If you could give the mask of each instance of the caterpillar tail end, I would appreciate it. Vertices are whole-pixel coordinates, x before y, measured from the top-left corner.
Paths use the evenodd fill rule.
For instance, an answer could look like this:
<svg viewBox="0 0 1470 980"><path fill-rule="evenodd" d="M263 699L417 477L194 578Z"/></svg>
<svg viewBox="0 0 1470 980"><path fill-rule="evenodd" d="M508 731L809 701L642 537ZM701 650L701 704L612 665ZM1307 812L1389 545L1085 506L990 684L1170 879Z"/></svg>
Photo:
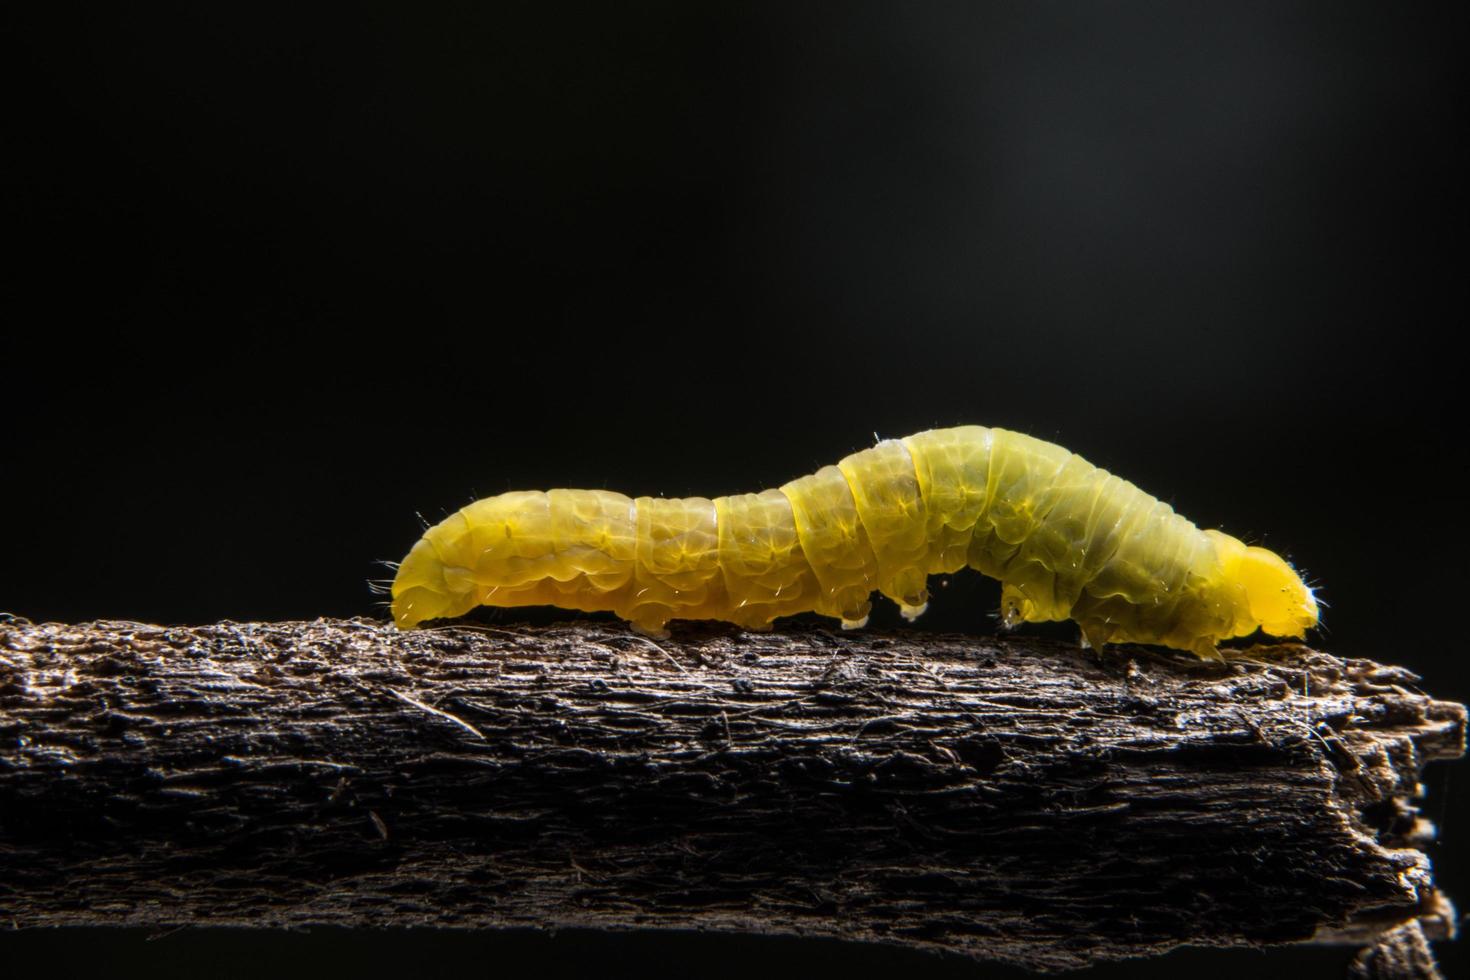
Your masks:
<svg viewBox="0 0 1470 980"><path fill-rule="evenodd" d="M407 590L399 595L395 595L390 607L395 627L400 630L410 630L431 619L439 618L440 614L434 611L439 604L437 596L427 590L417 588Z"/></svg>
<svg viewBox="0 0 1470 980"><path fill-rule="evenodd" d="M411 629L427 621L461 614L473 606L473 601L465 603L466 596L456 596L445 579L445 570L436 553L424 538L413 547L400 566L391 587L391 599L390 610L396 627L401 630Z"/></svg>

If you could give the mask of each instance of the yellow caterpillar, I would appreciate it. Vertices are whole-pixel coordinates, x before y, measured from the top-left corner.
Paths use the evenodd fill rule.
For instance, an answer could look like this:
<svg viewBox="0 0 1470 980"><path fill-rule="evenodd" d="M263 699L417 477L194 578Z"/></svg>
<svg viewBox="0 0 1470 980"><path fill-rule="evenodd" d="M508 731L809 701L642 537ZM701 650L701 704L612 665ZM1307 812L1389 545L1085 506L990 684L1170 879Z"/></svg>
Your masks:
<svg viewBox="0 0 1470 980"><path fill-rule="evenodd" d="M849 629L866 624L874 588L897 602L909 620L925 611L927 576L968 566L1001 581L1004 624L1072 619L1080 625L1084 643L1135 642L1162 644L1218 659L1217 642L1257 631L1298 639L1319 620L1315 595L1283 558L1218 531L1203 531L1140 489L1053 444L1003 429L964 425L885 441L772 491L717 498L660 499L586 490L512 492L474 502L427 531L400 565L391 590L393 616L401 629L482 606L551 605L587 611L611 610L647 634L661 635L670 619L717 619L764 630L778 617L809 611L840 618Z"/></svg>

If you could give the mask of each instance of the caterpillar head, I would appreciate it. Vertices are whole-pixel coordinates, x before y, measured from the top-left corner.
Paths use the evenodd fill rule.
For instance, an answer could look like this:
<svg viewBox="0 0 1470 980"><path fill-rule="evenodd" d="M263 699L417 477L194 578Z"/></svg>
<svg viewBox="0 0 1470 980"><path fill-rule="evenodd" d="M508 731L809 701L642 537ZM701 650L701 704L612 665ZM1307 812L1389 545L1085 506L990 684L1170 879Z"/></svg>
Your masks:
<svg viewBox="0 0 1470 980"><path fill-rule="evenodd" d="M1318 605L1314 594L1288 562L1270 550L1245 544L1237 539L1218 531L1209 531L1220 559L1226 582L1234 585L1237 597L1235 635L1244 636L1258 629L1270 635L1300 639L1319 622Z"/></svg>

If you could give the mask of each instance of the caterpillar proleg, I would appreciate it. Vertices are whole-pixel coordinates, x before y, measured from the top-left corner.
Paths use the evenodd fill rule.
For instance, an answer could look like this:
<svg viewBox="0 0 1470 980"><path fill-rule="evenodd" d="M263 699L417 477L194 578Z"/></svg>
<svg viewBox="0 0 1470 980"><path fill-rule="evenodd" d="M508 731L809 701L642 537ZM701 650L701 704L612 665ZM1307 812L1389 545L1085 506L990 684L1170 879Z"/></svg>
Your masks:
<svg viewBox="0 0 1470 980"><path fill-rule="evenodd" d="M927 604L927 577L970 567L1001 581L1004 624L1074 619L1089 646L1126 642L1161 644L1215 659L1219 641L1256 632L1298 639L1319 620L1314 593L1282 557L1215 530L1201 530L1147 493L1054 444L998 428L962 426L887 440L774 490L717 498L660 499L592 490L510 492L474 502L426 531L402 562L392 586L392 612L399 628L464 613L476 606L551 605L586 611L611 610L645 633L661 635L670 619L716 619L763 631L779 617L810 611L840 619L847 628L865 624L874 589L897 602L908 619L921 615Z"/></svg>

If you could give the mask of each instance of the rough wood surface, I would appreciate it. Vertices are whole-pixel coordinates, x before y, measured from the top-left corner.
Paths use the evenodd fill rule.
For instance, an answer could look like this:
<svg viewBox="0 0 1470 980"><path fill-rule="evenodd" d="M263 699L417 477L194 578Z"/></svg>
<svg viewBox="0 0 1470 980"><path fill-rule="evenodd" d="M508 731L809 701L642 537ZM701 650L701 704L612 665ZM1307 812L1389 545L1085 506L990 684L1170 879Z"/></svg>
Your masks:
<svg viewBox="0 0 1470 980"><path fill-rule="evenodd" d="M1359 953L1349 970L1349 980L1444 980L1436 964L1421 920L1414 920L1388 930L1378 937L1376 942Z"/></svg>
<svg viewBox="0 0 1470 980"><path fill-rule="evenodd" d="M1424 763L1463 753L1465 708L1426 697L1407 671L1290 646L1262 648L1223 666L1152 650L1117 649L1100 658L1046 640L794 630L767 634L692 628L657 643L610 624L400 632L371 621L322 621L167 628L115 621L77 625L0 623L0 921L19 928L58 925L369 926L679 928L813 935L937 947L1047 970L1162 952L1176 946L1332 941L1368 944L1403 923L1445 939L1452 921L1419 846L1432 830L1413 807Z"/></svg>

